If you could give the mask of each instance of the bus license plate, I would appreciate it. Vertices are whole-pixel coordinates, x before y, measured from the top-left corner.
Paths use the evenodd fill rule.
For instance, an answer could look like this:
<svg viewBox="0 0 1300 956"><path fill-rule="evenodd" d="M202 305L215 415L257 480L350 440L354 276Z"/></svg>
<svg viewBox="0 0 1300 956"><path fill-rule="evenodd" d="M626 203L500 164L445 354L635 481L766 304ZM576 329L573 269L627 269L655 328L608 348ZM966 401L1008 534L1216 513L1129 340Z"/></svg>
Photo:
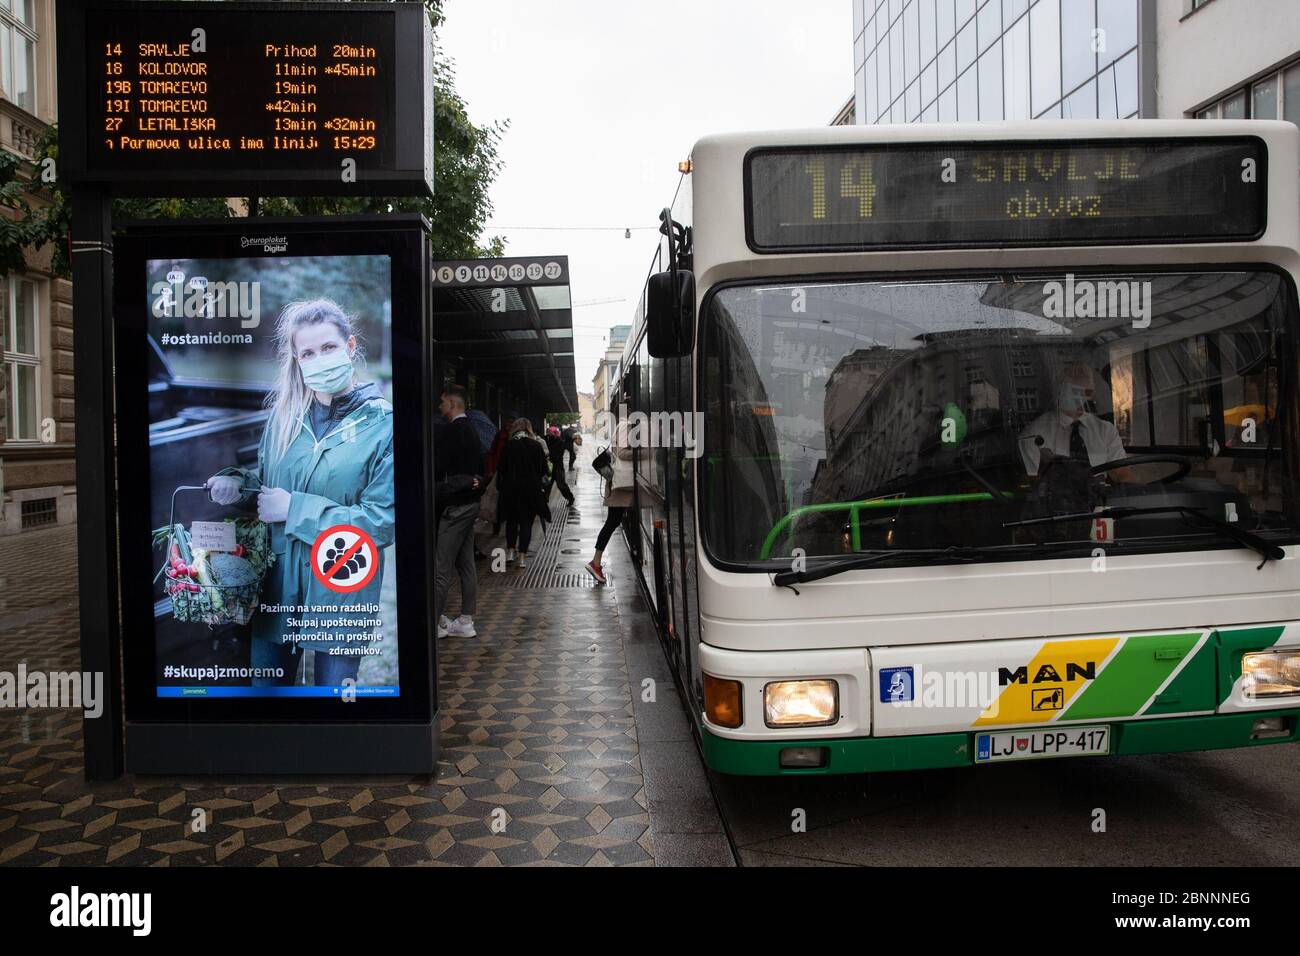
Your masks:
<svg viewBox="0 0 1300 956"><path fill-rule="evenodd" d="M975 760L976 764L1016 760L1110 754L1109 726L1092 726L1088 727L1064 727L1047 730L1016 731L976 734Z"/></svg>

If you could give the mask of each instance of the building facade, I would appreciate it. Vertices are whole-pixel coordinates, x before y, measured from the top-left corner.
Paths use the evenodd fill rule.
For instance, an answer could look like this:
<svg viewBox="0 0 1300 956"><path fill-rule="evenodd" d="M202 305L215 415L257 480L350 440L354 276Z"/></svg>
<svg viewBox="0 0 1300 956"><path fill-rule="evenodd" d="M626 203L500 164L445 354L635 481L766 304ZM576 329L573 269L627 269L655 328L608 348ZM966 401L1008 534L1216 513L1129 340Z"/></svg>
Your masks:
<svg viewBox="0 0 1300 956"><path fill-rule="evenodd" d="M1143 112L1142 78L1148 52L1141 49L1142 19L1151 20L1154 10L1136 0L854 0L856 117L859 124L922 122L1010 121L1037 118L1121 118L1155 114Z"/></svg>
<svg viewBox="0 0 1300 956"><path fill-rule="evenodd" d="M25 269L0 275L0 455L0 536L76 520L71 282L50 272L51 247L27 253ZM55 53L55 0L0 0L0 149L25 160L31 160L42 137L56 120Z"/></svg>
<svg viewBox="0 0 1300 956"><path fill-rule="evenodd" d="M608 415L611 409L611 403L621 367L622 353L631 332L631 325L617 325L610 328L609 339L605 355L600 362L593 378L593 416L603 412ZM597 419L596 424L601 424Z"/></svg>
<svg viewBox="0 0 1300 956"><path fill-rule="evenodd" d="M577 394L580 419L579 424L581 429L586 432L592 432L595 427L595 407L594 394L587 392L579 391Z"/></svg>
<svg viewBox="0 0 1300 956"><path fill-rule="evenodd" d="M1155 29L1158 70L1156 94L1158 115L1166 117L1285 119L1300 124L1300 4L1290 0L1199 0L1194 5L1176 0L1162 0L1158 3Z"/></svg>
<svg viewBox="0 0 1300 956"><path fill-rule="evenodd" d="M1300 4L1292 0L852 0L854 24L855 112L858 124L1053 119L1180 118L1300 118Z"/></svg>

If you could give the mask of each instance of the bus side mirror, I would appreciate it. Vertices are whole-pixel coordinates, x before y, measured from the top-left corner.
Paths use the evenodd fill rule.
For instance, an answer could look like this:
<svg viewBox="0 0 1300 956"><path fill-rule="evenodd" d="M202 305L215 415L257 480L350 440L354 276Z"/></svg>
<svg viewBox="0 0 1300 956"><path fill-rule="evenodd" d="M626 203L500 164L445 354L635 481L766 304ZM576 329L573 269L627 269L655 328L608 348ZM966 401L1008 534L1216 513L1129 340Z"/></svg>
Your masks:
<svg viewBox="0 0 1300 956"><path fill-rule="evenodd" d="M693 345L695 288L693 273L683 270L672 270L651 275L648 280L646 317L648 352L654 358L674 358L688 355Z"/></svg>

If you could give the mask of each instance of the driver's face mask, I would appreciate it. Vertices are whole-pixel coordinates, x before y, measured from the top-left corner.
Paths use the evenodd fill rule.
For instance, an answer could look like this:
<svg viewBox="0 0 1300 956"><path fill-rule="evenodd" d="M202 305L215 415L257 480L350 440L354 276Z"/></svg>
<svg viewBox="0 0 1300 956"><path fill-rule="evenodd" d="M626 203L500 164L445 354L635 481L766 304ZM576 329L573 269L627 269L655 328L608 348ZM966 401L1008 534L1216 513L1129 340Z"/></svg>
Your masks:
<svg viewBox="0 0 1300 956"><path fill-rule="evenodd" d="M1084 413L1092 403L1093 391L1091 387L1074 383L1067 382L1062 384L1058 393L1058 406L1061 411L1076 417Z"/></svg>

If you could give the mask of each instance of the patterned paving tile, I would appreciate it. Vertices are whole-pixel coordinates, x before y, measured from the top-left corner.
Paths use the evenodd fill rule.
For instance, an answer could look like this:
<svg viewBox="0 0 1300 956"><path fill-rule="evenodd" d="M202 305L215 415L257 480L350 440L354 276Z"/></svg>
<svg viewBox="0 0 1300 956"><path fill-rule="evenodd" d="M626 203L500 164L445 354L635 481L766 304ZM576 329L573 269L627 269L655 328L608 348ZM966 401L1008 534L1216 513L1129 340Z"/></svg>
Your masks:
<svg viewBox="0 0 1300 956"><path fill-rule="evenodd" d="M603 518L594 480L581 473L576 486L582 515L568 515L554 495L556 520L534 560L547 574L493 573L485 562L475 639L445 639L439 646L443 750L435 779L225 784L218 780L132 778L90 787L82 780L81 715L68 710L28 711L0 710L0 865L447 865L470 866L565 865L654 865L627 671L612 592L555 571L571 538L592 537ZM70 670L78 667L75 526L24 534L0 551L0 669ZM207 825L195 824L200 809Z"/></svg>

